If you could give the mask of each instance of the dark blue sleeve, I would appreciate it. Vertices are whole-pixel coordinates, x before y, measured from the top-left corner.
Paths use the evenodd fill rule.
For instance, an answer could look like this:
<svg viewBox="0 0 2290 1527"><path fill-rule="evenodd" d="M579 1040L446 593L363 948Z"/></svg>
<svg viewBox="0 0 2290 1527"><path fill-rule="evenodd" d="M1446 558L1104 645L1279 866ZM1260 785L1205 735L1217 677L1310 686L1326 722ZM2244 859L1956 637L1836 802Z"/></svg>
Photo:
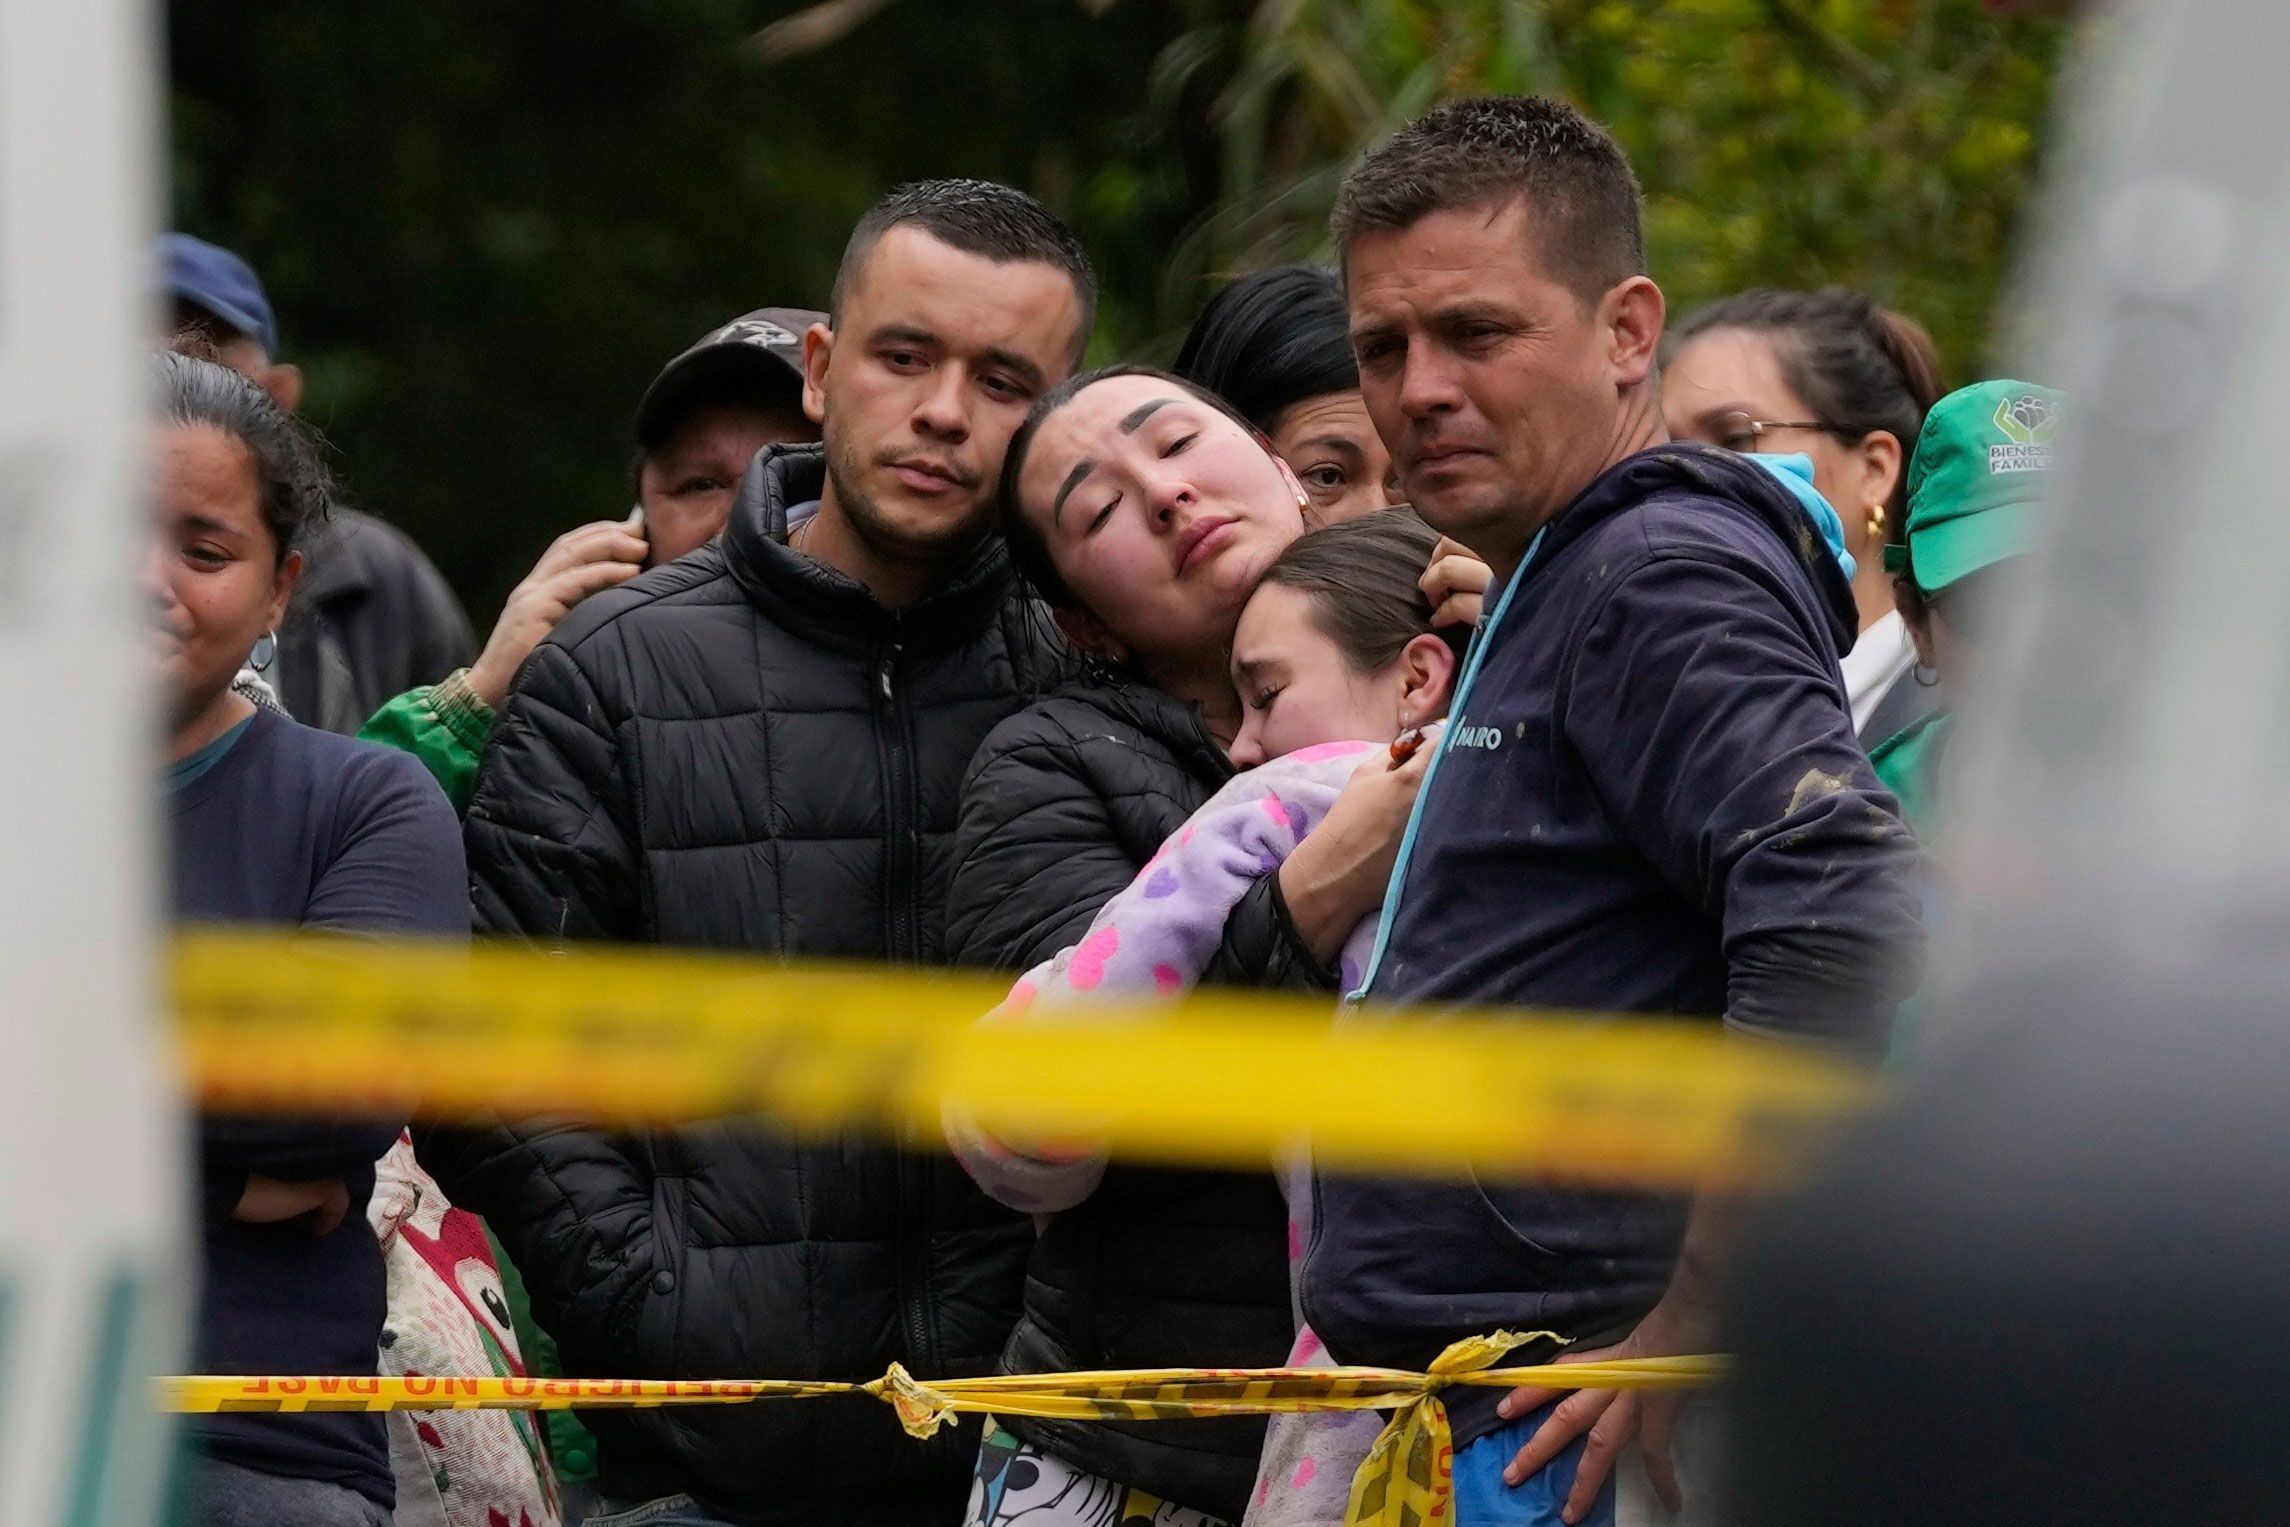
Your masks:
<svg viewBox="0 0 2290 1527"><path fill-rule="evenodd" d="M359 745L360 756L349 772L336 814L332 850L312 892L302 925L312 930L466 939L470 924L467 874L459 819L433 778L410 756L370 745Z"/></svg>
<svg viewBox="0 0 2290 1527"><path fill-rule="evenodd" d="M469 923L467 888L459 822L445 796L416 759L370 745L360 743L345 768L303 927L332 932L466 939ZM345 1176L370 1167L397 1137L403 1121L320 1121L248 1117L207 1117L201 1121L200 1148L205 1204L211 1215L228 1218L251 1172L295 1182Z"/></svg>
<svg viewBox="0 0 2290 1527"><path fill-rule="evenodd" d="M1676 891L1720 924L1729 969L1727 1021L1747 1031L1868 1046L1881 1044L1896 1005L1912 988L1922 948L1918 847L1894 800L1872 773L1806 599L1788 586L1791 571L1705 548L1692 555L1663 555L1624 573L1579 628L1561 702L1561 724L1609 813Z"/></svg>

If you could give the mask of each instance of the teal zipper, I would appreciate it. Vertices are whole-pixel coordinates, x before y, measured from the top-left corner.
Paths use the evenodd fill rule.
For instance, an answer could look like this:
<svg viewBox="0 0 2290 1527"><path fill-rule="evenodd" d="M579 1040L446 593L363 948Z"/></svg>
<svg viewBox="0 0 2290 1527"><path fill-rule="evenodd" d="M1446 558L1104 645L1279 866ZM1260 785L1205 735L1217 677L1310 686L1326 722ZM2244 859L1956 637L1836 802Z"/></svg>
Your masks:
<svg viewBox="0 0 2290 1527"><path fill-rule="evenodd" d="M1356 989L1344 995L1347 1006L1363 1001L1381 968L1397 912L1400 893L1417 839L1420 822L1434 786L1440 766L1456 742L1465 719L1465 707L1485 657L1544 539L1548 525L1536 532L1492 613L1482 621L1469 650L1463 675L1448 707L1450 723L1438 754L1432 760L1407 822L1383 902L1369 963Z"/></svg>

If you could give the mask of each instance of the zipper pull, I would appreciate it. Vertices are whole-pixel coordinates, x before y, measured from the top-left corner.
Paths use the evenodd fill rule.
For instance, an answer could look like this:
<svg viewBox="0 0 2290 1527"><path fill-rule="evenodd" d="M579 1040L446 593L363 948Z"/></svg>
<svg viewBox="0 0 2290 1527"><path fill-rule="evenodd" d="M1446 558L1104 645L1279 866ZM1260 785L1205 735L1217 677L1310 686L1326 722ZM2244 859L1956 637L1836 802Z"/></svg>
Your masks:
<svg viewBox="0 0 2290 1527"><path fill-rule="evenodd" d="M887 701L894 699L893 684L893 671L901 649L895 642L889 648L882 660L879 669L879 683L883 698Z"/></svg>

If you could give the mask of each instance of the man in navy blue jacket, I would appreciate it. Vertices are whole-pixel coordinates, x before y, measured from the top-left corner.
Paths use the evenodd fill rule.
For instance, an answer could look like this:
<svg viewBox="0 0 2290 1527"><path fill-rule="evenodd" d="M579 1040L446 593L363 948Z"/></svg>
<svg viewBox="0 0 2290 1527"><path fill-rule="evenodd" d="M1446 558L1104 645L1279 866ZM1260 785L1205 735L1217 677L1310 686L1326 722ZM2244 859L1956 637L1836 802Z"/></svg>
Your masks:
<svg viewBox="0 0 2290 1527"><path fill-rule="evenodd" d="M1366 401L1414 508L1491 563L1499 590L1394 879L1368 993L1377 1000L1709 1016L1759 1038L1873 1049L1912 979L1919 946L1916 844L1857 743L1838 663L1857 626L1849 579L1801 498L1749 457L1666 441L1656 371L1664 299L1644 271L1636 179L1612 139L1569 107L1536 99L1462 101L1431 112L1365 159L1347 182L1335 217ZM1582 1357L1708 1351L1715 1339L1710 1283L1723 1219L1712 1202L1473 1181L1437 1186L1328 1178L1304 1280L1307 1317L1341 1360L1420 1368L1450 1341L1503 1328L1558 1330ZM1635 1445L1655 1494L1678 1504L1669 1448L1675 1401L1606 1392L1522 1392L1452 1391L1458 1523L1612 1520L1613 1464Z"/></svg>

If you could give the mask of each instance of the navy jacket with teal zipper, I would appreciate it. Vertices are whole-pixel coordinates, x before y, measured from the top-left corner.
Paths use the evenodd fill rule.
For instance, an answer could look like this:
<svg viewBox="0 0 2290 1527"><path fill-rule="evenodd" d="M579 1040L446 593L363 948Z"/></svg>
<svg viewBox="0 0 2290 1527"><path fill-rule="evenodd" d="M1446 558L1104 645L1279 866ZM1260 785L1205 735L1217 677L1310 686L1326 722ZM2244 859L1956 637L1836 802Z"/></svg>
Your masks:
<svg viewBox="0 0 2290 1527"><path fill-rule="evenodd" d="M1370 1001L1690 1015L1779 1039L1875 1048L1912 981L1920 948L1917 845L1856 740L1838 661L1857 627L1850 585L1800 505L1764 469L1728 452L1671 444L1633 455L1597 479L1548 525L1488 621L1397 872L1368 993ZM1303 1289L1307 1316L1339 1360L1420 1369L1451 1340L1501 1329L1551 1329L1589 1345L1624 1334L1665 1291L1687 1210L1678 1197L1570 1190L1482 1177L1435 1185L1324 1177ZM1451 1394L1458 1447L1493 1429L1495 1390Z"/></svg>

